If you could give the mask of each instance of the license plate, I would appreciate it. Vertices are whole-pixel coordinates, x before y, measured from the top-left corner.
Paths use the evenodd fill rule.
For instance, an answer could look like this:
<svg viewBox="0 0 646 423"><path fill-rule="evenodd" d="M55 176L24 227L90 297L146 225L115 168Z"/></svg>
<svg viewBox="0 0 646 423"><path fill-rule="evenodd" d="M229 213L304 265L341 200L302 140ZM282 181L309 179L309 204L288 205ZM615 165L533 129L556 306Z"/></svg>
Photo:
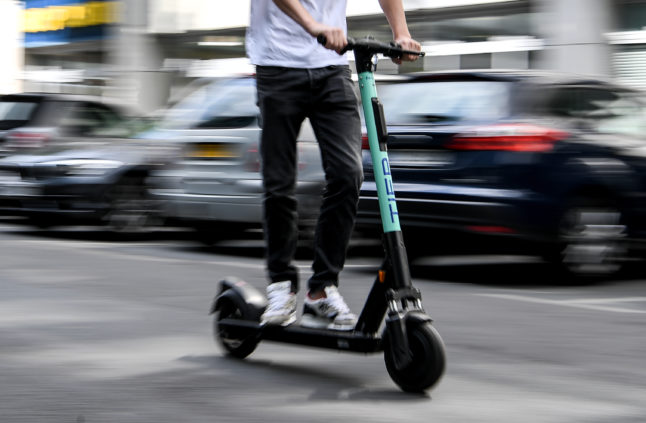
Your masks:
<svg viewBox="0 0 646 423"><path fill-rule="evenodd" d="M404 151L390 150L388 152L390 166L394 168L404 168L408 167L415 168L422 168L445 167L453 164L455 160L453 152L438 150L408 150Z"/></svg>
<svg viewBox="0 0 646 423"><path fill-rule="evenodd" d="M234 150L230 145L226 144L195 144L190 150L188 156L192 158L232 158L237 157Z"/></svg>

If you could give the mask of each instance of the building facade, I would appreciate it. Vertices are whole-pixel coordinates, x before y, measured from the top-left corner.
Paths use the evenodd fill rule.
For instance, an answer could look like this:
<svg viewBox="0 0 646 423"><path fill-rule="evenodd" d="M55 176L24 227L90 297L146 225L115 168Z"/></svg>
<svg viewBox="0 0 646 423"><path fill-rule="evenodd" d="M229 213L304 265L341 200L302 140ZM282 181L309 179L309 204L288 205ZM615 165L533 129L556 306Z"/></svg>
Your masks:
<svg viewBox="0 0 646 423"><path fill-rule="evenodd" d="M25 88L91 92L118 96L149 112L164 106L168 100L177 96L183 83L195 77L221 74L237 69L244 69L244 39L250 0L239 0L223 5L222 0L124 0L116 1L50 0L26 0L23 5ZM626 0L404 0L409 26L414 37L422 42L426 57L418 62L397 68L388 61L379 62L379 70L385 73L433 70L489 68L551 69L560 71L613 77L641 88L646 88L646 1ZM348 0L348 32L357 38L369 34L378 38L389 39L391 34L377 1Z"/></svg>

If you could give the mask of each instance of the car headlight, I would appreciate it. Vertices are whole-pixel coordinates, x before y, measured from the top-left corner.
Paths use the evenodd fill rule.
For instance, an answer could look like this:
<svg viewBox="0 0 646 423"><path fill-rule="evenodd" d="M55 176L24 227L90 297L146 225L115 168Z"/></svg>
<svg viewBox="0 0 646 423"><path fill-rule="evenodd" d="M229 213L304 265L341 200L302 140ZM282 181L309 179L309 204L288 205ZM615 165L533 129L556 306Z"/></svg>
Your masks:
<svg viewBox="0 0 646 423"><path fill-rule="evenodd" d="M92 159L70 159L44 163L42 163L44 166L56 168L62 174L66 176L100 176L112 170L120 167L124 165L123 162L114 160Z"/></svg>

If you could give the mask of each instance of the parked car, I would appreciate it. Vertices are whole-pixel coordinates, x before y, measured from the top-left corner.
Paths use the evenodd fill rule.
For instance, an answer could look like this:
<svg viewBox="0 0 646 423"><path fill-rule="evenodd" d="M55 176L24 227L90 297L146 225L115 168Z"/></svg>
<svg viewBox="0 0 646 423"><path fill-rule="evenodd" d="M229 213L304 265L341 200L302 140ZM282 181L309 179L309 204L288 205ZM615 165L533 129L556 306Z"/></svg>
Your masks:
<svg viewBox="0 0 646 423"><path fill-rule="evenodd" d="M25 121L29 123L8 130L5 136L5 151L8 155L0 160L0 213L27 217L38 226L49 226L66 223L78 224L83 223L102 224L119 231L136 231L159 218L157 203L148 194L147 178L152 170L168 163L175 155L173 147L166 142L157 144L151 141L128 139L142 128L140 121L125 115L116 108L97 101L62 95L40 95L25 94L1 97L0 104L15 111L5 116L26 118L8 120L12 122ZM15 110L22 110L20 117Z"/></svg>
<svg viewBox="0 0 646 423"><path fill-rule="evenodd" d="M646 123L642 93L607 81L558 74L527 71L458 71L452 72L413 74L406 81L381 87L379 91L389 131L387 146L401 224L410 245L409 253L417 254L430 244L440 248L452 235L487 235L469 238L470 242L482 241L475 250L490 251L495 238L517 241L575 276L584 277L616 274L627 261L643 259L643 248L646 235ZM358 227L373 229L380 224L376 191L369 154L364 153L365 178L359 208Z"/></svg>
<svg viewBox="0 0 646 423"><path fill-rule="evenodd" d="M235 235L248 228L260 228L262 224L263 191L260 170L259 142L260 138L259 110L256 104L255 79L251 76L210 80L207 84L200 82L197 90L178 103L168 111L157 128L149 132L146 136L173 140L183 146L183 156L171 166L155 173L153 195L162 204L164 216L178 224L195 228L202 241L213 242L224 236ZM298 144L298 177L296 191L302 240L307 241L311 236L319 208L324 179L318 147L307 121L303 126Z"/></svg>
<svg viewBox="0 0 646 423"><path fill-rule="evenodd" d="M20 151L43 147L51 143L84 141L88 138L97 137L128 137L141 128L136 127L123 108L110 104L93 97L58 94L21 93L0 96L0 157Z"/></svg>

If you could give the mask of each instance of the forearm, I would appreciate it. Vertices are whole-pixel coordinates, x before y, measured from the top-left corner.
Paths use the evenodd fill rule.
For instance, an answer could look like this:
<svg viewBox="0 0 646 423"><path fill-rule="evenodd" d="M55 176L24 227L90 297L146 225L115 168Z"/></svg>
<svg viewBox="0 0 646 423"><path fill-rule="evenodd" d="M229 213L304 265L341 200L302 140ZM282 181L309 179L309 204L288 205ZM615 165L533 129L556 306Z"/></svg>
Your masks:
<svg viewBox="0 0 646 423"><path fill-rule="evenodd" d="M273 0L279 9L291 18L311 35L315 38L322 34L327 41L325 47L340 53L347 44L346 36L344 30L341 28L326 25L315 20L312 16L298 0Z"/></svg>
<svg viewBox="0 0 646 423"><path fill-rule="evenodd" d="M397 40L404 38L410 38L411 36L409 32L403 7L402 0L379 0L380 5L388 21L393 33L393 39Z"/></svg>
<svg viewBox="0 0 646 423"><path fill-rule="evenodd" d="M276 5L279 8L301 26L309 33L314 36L319 35L313 31L315 31L316 22L308 11L302 5L299 0L273 0Z"/></svg>

